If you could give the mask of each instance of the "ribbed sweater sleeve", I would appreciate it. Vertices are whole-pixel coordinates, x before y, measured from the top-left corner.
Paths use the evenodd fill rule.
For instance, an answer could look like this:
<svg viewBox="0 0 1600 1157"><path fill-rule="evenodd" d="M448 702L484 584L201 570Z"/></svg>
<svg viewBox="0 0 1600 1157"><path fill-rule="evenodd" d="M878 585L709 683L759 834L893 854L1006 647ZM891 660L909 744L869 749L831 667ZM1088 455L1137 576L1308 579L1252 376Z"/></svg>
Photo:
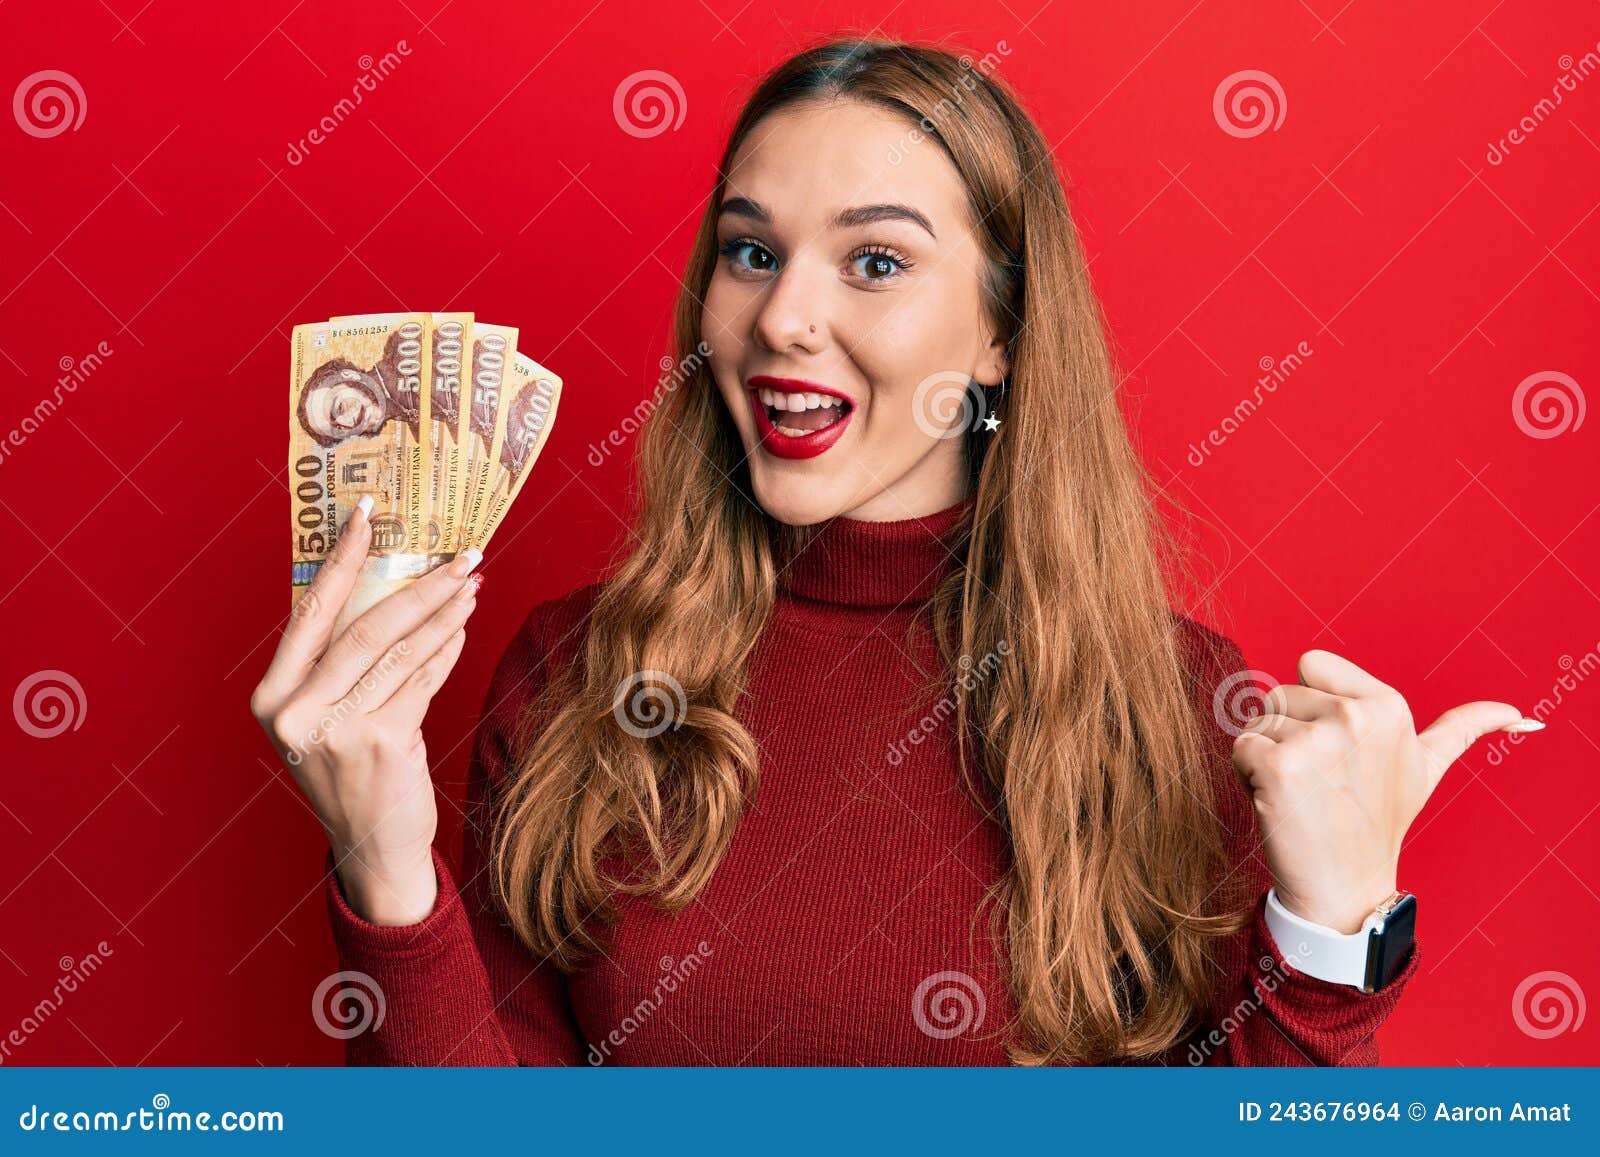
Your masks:
<svg viewBox="0 0 1600 1157"><path fill-rule="evenodd" d="M1265 921L1265 899L1270 883L1253 804L1231 763L1232 735L1218 727L1214 791L1233 875L1243 879L1242 893L1255 898L1250 921L1224 945L1218 960L1225 978L1214 1004L1211 1023L1193 1038L1185 1059L1191 1064L1300 1066L1309 1065L1376 1065L1379 1059L1375 1033L1392 1011L1417 968L1418 949L1414 946L1401 972L1380 992L1369 994L1351 986L1329 982L1296 971L1284 957L1295 955L1295 945L1277 945ZM1211 696L1228 676L1249 669L1237 644L1229 638L1193 623L1191 668L1199 677L1198 692L1206 719L1212 716Z"/></svg>
<svg viewBox="0 0 1600 1157"><path fill-rule="evenodd" d="M383 1022L346 1040L347 1061L354 1065L543 1065L583 1063L585 1047L572 1010L564 974L547 962L535 962L490 903L486 863L493 793L511 769L510 741L522 710L547 676L540 608L535 608L499 659L474 738L468 776L460 885L435 846L433 858L438 880L438 897L432 914L412 926L378 926L351 911L328 856L327 903L342 970L363 973L381 994Z"/></svg>

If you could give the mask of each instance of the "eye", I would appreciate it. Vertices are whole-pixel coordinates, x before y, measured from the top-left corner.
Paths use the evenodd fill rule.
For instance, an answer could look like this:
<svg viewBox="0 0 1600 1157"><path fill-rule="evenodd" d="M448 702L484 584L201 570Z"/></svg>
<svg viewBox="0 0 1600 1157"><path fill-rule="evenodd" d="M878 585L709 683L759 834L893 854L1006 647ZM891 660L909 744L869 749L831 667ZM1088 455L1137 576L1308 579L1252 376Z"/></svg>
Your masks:
<svg viewBox="0 0 1600 1157"><path fill-rule="evenodd" d="M856 251L850 258L852 264L859 262L865 263L865 269L859 274L865 281L887 281L895 279L914 267L913 263L897 250L885 245L867 245Z"/></svg>
<svg viewBox="0 0 1600 1157"><path fill-rule="evenodd" d="M719 252L723 257L733 258L744 250L752 250L775 262L776 258L764 246L750 238L739 237L728 240L719 246ZM770 272L770 267L745 265L736 260L733 262L735 270L755 272Z"/></svg>
<svg viewBox="0 0 1600 1157"><path fill-rule="evenodd" d="M891 281L914 268L914 263L897 250L885 245L875 244L861 247L847 259L860 280L874 282ZM718 247L719 255L731 259L734 271L757 273L774 271L778 260L762 243L748 237L736 237L724 242Z"/></svg>

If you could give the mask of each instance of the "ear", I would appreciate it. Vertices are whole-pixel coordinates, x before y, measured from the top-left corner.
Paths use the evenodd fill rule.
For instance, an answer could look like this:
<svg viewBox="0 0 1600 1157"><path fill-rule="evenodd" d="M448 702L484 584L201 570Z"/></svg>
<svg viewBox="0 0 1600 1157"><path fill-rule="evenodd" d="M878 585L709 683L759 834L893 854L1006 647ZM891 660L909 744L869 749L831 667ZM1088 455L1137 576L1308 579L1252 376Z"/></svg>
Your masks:
<svg viewBox="0 0 1600 1157"><path fill-rule="evenodd" d="M973 377L981 386L992 387L1000 385L1009 373L1009 359L1007 355L1007 343L1004 339L995 338L990 343L980 358Z"/></svg>

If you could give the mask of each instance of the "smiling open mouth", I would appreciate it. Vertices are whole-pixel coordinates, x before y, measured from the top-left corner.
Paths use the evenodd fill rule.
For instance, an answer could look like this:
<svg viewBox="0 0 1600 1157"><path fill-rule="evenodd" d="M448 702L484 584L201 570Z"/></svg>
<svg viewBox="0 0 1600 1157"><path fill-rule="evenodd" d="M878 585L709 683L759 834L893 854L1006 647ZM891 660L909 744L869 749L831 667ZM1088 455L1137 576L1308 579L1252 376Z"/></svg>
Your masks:
<svg viewBox="0 0 1600 1157"><path fill-rule="evenodd" d="M800 380L759 376L749 380L748 389L761 449L778 458L795 460L811 458L823 453L839 441L849 425L854 409L853 403L839 394L819 388L807 389L812 383Z"/></svg>
<svg viewBox="0 0 1600 1157"><path fill-rule="evenodd" d="M802 437L826 429L841 420L851 408L848 402L834 396L812 393L781 393L765 388L758 391L758 399L765 408L768 420L776 432L787 437Z"/></svg>

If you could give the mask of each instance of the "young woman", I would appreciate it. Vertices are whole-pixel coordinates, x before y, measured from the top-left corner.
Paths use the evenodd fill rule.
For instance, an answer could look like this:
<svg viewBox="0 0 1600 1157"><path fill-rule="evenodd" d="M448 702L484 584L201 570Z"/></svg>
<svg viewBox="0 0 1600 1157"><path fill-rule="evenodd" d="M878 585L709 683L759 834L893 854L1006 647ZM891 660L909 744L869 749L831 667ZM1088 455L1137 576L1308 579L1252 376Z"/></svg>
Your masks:
<svg viewBox="0 0 1600 1157"><path fill-rule="evenodd" d="M1310 650L1247 726L1223 709L1250 673L1232 641L1169 609L1163 533L1118 409L1102 324L1058 177L1041 133L987 66L931 46L840 39L791 58L763 80L734 126L678 299L676 344L692 375L660 402L640 445L642 500L631 554L610 579L533 609L498 666L475 739L461 876L433 848L437 817L420 720L460 653L480 578L470 551L329 637L367 547L369 527L358 513L293 618L252 703L331 837L328 901L343 965L384 1009L348 1045L352 1061L413 1064L620 1064L1374 1063L1374 1035L1417 966L1395 874L1402 837L1446 767L1484 732L1523 725L1510 705L1483 701L1454 709L1419 735L1400 695L1336 654Z"/></svg>

